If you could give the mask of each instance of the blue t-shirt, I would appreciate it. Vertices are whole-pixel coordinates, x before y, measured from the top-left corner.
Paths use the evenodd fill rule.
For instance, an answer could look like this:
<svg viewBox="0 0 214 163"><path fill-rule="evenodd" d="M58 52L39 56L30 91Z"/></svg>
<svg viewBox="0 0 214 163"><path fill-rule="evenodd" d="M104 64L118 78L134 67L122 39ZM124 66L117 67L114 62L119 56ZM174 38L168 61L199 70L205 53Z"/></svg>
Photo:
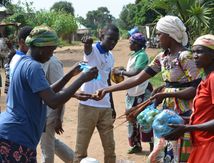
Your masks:
<svg viewBox="0 0 214 163"><path fill-rule="evenodd" d="M46 118L46 106L41 98L37 93L41 91L49 88L50 87L46 79L45 74L41 66L41 64L33 60L28 56L22 56L18 63L16 65L13 71L10 85L8 93L7 104L6 111L0 114L0 138L3 138L21 145L23 145L32 149L36 149L36 147L40 139L41 135L44 130Z"/></svg>

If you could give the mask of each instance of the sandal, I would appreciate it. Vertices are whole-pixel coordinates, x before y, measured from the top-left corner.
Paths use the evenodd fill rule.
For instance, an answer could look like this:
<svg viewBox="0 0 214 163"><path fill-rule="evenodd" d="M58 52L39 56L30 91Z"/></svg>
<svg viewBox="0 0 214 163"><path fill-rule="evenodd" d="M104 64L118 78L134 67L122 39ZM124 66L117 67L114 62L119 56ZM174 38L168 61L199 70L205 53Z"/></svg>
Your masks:
<svg viewBox="0 0 214 163"><path fill-rule="evenodd" d="M138 153L142 152L142 147L136 145L132 147L128 150L128 154Z"/></svg>

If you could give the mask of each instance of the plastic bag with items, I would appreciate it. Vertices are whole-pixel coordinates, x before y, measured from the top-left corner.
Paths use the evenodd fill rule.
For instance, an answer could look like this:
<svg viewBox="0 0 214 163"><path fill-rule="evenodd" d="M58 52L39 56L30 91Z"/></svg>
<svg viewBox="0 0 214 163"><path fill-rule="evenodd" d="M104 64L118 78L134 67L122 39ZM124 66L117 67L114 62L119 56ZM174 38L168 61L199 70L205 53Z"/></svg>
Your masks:
<svg viewBox="0 0 214 163"><path fill-rule="evenodd" d="M84 62L80 62L79 65L80 65L80 69L84 72L87 72L91 67L92 69L92 67L88 65L88 64ZM98 72L98 75L96 79L97 80L101 80L102 79L100 74Z"/></svg>
<svg viewBox="0 0 214 163"><path fill-rule="evenodd" d="M140 126L142 131L146 133L149 133L152 129L152 124L156 116L159 112L160 111L156 109L154 103L152 103L152 104L146 107L137 117L137 121Z"/></svg>
<svg viewBox="0 0 214 163"><path fill-rule="evenodd" d="M163 137L167 135L173 131L173 128L169 127L168 124L184 124L184 121L178 114L171 110L166 109L164 110L156 116L154 121L152 125L154 133L155 136L159 138Z"/></svg>

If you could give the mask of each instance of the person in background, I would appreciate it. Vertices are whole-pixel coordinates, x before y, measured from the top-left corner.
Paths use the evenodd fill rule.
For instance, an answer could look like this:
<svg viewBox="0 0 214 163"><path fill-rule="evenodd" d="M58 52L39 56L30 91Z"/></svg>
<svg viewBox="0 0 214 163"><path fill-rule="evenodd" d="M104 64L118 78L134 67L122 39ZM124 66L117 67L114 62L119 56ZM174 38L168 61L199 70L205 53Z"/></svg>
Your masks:
<svg viewBox="0 0 214 163"><path fill-rule="evenodd" d="M85 101L80 101L78 112L78 117L77 134L75 156L74 163L79 163L83 158L87 157L87 151L90 140L94 131L96 126L99 133L104 151L104 163L116 163L115 146L113 131L113 124L115 116L112 96L110 94L106 94L102 101L89 100ZM84 61L86 61L89 66L95 66L99 69L100 79L90 81L82 85L81 90L86 93L91 94L95 92L96 90L110 85L110 74L112 67L113 69L114 61L113 56L111 51L117 43L119 38L119 29L114 25L107 25L101 32L100 41L94 44L92 38L88 37L83 38L84 48Z"/></svg>
<svg viewBox="0 0 214 163"><path fill-rule="evenodd" d="M58 38L56 33L48 27L44 26L38 26L33 29L25 41L27 46L29 47L29 51L28 55L22 55L16 54L13 58L10 65L10 82L10 86L8 91L6 111L0 114L0 149L5 149L0 151L0 162L36 162L36 148L39 142L41 135L45 128L46 116L46 105L50 106L53 109L57 109L72 97L82 84L97 77L98 71L95 67L86 72L81 74L73 83L66 88L63 88L68 81L74 76L81 72L79 63L77 64L60 80L50 86L46 78L43 70L41 64L47 62L52 56L58 44ZM90 98L89 94L87 98Z"/></svg>
<svg viewBox="0 0 214 163"><path fill-rule="evenodd" d="M42 153L42 163L54 163L54 156L55 154L62 160L66 163L72 163L73 161L74 153L72 149L55 137L55 133L59 134L59 135L63 133L64 131L62 127L63 117L64 111L64 107L63 105L58 108L60 109L55 109L55 110L47 106L47 118L45 130L42 135L40 142L41 149ZM45 62L42 66L45 73L47 79L50 85L54 84L56 81L62 78L64 73L63 70L63 66L62 62L58 60L57 56L52 56L49 61Z"/></svg>
<svg viewBox="0 0 214 163"><path fill-rule="evenodd" d="M203 69L204 75L202 80L197 88L197 92L193 104L193 112L190 119L190 123L185 125L176 125L171 124L170 127L176 128L172 133L165 137L168 140L176 140L180 137L186 132L191 132L191 135L193 146L190 156L187 163L214 163L213 149L214 151L214 132L213 134L214 128L214 91L213 93L214 85L214 35L209 34L198 37L193 44L192 51L195 62L197 67Z"/></svg>
<svg viewBox="0 0 214 163"><path fill-rule="evenodd" d="M188 42L188 36L187 38L186 28L183 23L178 17L174 16L166 16L159 19L156 26L157 34L159 38L160 44L164 51L158 54L149 65L149 66L142 71L137 75L126 80L118 84L98 90L97 95L101 98L107 93L131 88L140 84L151 78L157 74L161 72L163 80L165 83L165 87L162 93L156 94L153 99L157 105L162 103L163 109L169 109L173 110L177 113L182 116L190 116L191 113L192 101L196 93L196 88L201 79L200 78L200 70L196 66L192 55L190 51L185 48ZM181 159L182 153L180 155L180 151L174 149L180 148L180 144L176 142L169 142L163 143L162 142L163 146L158 146L160 140L154 136L154 149L149 158L152 160L163 162L165 161L172 162L174 161L177 162ZM188 156L183 159L184 163Z"/></svg>
<svg viewBox="0 0 214 163"><path fill-rule="evenodd" d="M8 40L1 32L0 35L0 55L1 65L0 65L2 69L4 66L4 61L7 56L7 55L10 50L7 45L7 40Z"/></svg>
<svg viewBox="0 0 214 163"><path fill-rule="evenodd" d="M132 52L130 55L127 66L127 69L116 69L112 72L116 75L120 75L123 76L130 77L134 76L140 73L149 63L149 58L145 51L146 45L146 40L144 36L140 33L135 33L130 37L129 41L130 45L129 44L130 49ZM128 135L129 145L132 147L128 150L128 154L137 153L142 151L141 143L141 139L144 142L149 142L150 144L150 151L152 151L153 147L152 137L153 137L152 131L149 133L145 133L141 131L139 124L136 123L138 122L128 122ZM129 111L132 107L136 106L146 100L151 96L151 92L153 91L152 86L149 82L148 80L134 87L127 90L126 101L125 99L126 105L126 111Z"/></svg>
<svg viewBox="0 0 214 163"><path fill-rule="evenodd" d="M62 134L64 130L62 128L63 112L63 107L60 109L54 110L52 109L47 106L48 107L47 112L47 120L46 124L45 131L42 135L41 139L42 157L42 162L47 162L45 163L54 162L54 153L56 153L59 158L66 162L72 162L73 158L73 151L66 145L60 141L61 140L55 138L55 132L58 134ZM7 93L10 82L9 81L9 73L10 67L9 65L12 59L15 54L22 55L26 55L26 54L29 49L25 42L26 37L29 35L33 28L29 26L25 26L20 29L20 30L18 34L18 43L19 49L15 51L11 51L9 55L8 56L8 62L9 63L5 64L6 76L5 89L5 93ZM63 66L61 62L54 56L50 58L50 60L43 64L43 68L46 75L46 77L50 85L57 81L58 80L63 77Z"/></svg>
<svg viewBox="0 0 214 163"><path fill-rule="evenodd" d="M7 57L7 63L4 65L5 71L6 76L5 83L4 93L7 94L10 82L9 77L10 63L13 57L16 53L20 55L25 55L27 53L28 49L28 48L25 43L25 40L28 35L29 35L33 28L29 26L25 26L21 28L18 34L18 44L19 48L18 50L14 50L13 47Z"/></svg>
<svg viewBox="0 0 214 163"><path fill-rule="evenodd" d="M140 33L140 32L137 26L135 27L134 27L128 31L128 38L130 38L133 34Z"/></svg>

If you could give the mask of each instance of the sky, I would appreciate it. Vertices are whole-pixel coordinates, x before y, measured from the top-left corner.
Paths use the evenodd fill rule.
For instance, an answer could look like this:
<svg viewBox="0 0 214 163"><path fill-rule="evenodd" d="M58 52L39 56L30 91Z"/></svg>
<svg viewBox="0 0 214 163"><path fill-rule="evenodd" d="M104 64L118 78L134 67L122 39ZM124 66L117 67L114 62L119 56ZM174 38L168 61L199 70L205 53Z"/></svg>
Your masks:
<svg viewBox="0 0 214 163"><path fill-rule="evenodd" d="M67 0L67 2L71 2L73 7L74 7L76 17L77 16L81 16L85 18L88 11L97 10L98 7L107 7L110 12L110 14L114 16L115 18L119 18L119 15L122 10L123 6L124 6L130 3L134 3L136 1L134 0ZM52 5L56 2L61 1L59 0L21 0L21 2L25 2L25 1L29 2L33 2L33 8L34 6L36 10L44 9L49 10ZM16 3L19 1L17 0L12 0L12 3Z"/></svg>

